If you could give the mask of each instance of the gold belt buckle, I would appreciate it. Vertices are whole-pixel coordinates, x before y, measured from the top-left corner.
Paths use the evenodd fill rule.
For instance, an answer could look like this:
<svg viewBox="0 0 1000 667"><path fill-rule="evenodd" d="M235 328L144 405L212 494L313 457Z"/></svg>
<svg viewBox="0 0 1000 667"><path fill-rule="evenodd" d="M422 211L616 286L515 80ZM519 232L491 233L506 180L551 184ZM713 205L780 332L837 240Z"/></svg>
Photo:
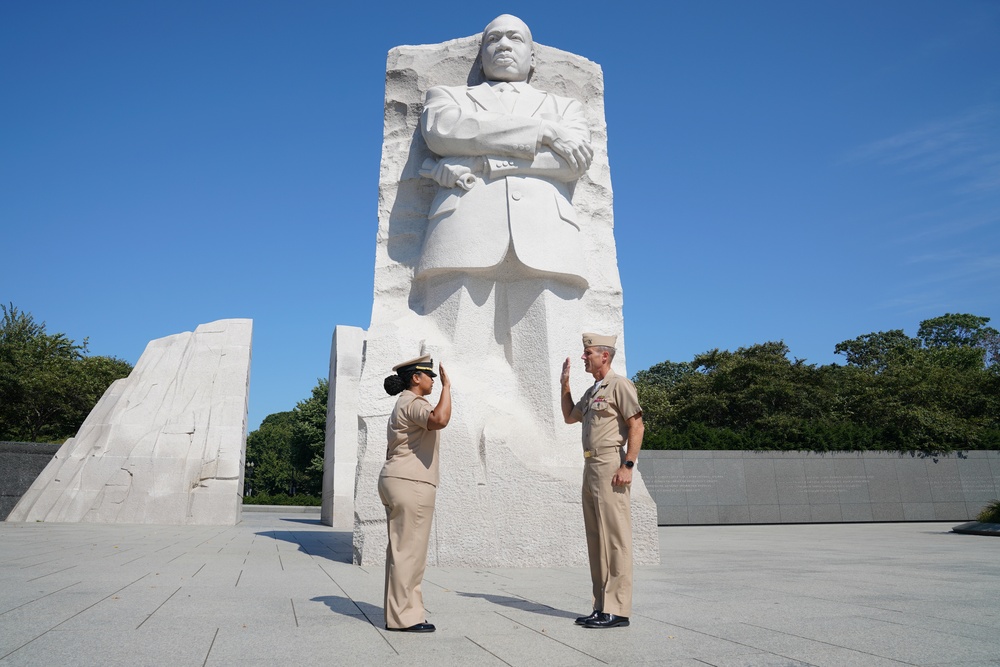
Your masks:
<svg viewBox="0 0 1000 667"><path fill-rule="evenodd" d="M594 452L589 450L585 450L584 453L584 459L589 458L593 456Z"/></svg>

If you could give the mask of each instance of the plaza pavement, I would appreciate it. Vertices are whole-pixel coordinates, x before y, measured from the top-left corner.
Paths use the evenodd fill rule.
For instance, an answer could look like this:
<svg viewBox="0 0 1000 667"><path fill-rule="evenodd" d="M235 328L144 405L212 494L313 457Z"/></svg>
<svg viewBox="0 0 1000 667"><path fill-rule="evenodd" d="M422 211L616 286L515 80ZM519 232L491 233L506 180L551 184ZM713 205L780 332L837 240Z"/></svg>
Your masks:
<svg viewBox="0 0 1000 667"><path fill-rule="evenodd" d="M430 567L423 582L428 619L439 631L422 635L385 632L382 611L383 569L351 565L351 534L321 526L315 513L244 511L242 523L234 527L0 523L0 667L20 665L167 665L171 666L324 665L542 666L657 665L704 667L819 665L881 667L907 665L1000 666L1000 538L951 533L952 523L929 523L660 527L661 565L636 567L632 626L596 631L575 626L572 619L589 611L589 577L585 568L469 569Z"/></svg>

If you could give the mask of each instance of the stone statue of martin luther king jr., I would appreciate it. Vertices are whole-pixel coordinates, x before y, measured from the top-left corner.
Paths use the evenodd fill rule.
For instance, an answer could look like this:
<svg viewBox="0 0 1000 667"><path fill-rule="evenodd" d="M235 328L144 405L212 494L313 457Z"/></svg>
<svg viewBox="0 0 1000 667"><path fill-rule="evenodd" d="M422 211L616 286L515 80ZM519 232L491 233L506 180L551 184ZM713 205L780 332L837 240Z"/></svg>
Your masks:
<svg viewBox="0 0 1000 667"><path fill-rule="evenodd" d="M480 53L485 82L476 86L438 86L427 90L420 128L427 145L440 159L426 161L421 174L436 181L441 187L429 210L427 232L415 277L495 267L507 260L517 277L550 276L586 289L579 228L571 201L572 184L588 170L594 155L583 109L579 101L538 90L527 83L536 61L530 28L516 16L502 15L493 20L483 31Z"/></svg>

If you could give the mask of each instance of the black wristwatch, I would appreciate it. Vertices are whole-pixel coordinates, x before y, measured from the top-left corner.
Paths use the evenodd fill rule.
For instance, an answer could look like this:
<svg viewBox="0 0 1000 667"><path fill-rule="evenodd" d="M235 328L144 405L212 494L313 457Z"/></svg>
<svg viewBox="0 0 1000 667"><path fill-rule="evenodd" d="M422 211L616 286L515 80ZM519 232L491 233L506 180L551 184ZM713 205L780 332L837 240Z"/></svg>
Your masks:
<svg viewBox="0 0 1000 667"><path fill-rule="evenodd" d="M627 460L623 463L625 467L631 470L634 467L635 463L634 461Z"/></svg>

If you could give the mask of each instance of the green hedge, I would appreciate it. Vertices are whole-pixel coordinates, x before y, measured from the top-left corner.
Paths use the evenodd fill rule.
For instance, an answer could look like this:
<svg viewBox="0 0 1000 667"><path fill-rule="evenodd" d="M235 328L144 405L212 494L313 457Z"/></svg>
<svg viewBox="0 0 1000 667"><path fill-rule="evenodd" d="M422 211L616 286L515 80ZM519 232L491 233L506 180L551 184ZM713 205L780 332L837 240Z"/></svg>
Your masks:
<svg viewBox="0 0 1000 667"><path fill-rule="evenodd" d="M249 497L244 497L243 502L244 505L274 505L297 506L321 506L321 498L317 496L299 494L292 496L282 493L273 494L259 493Z"/></svg>
<svg viewBox="0 0 1000 667"><path fill-rule="evenodd" d="M1000 524L1000 500L993 500L977 515L977 520L984 523L996 523Z"/></svg>

